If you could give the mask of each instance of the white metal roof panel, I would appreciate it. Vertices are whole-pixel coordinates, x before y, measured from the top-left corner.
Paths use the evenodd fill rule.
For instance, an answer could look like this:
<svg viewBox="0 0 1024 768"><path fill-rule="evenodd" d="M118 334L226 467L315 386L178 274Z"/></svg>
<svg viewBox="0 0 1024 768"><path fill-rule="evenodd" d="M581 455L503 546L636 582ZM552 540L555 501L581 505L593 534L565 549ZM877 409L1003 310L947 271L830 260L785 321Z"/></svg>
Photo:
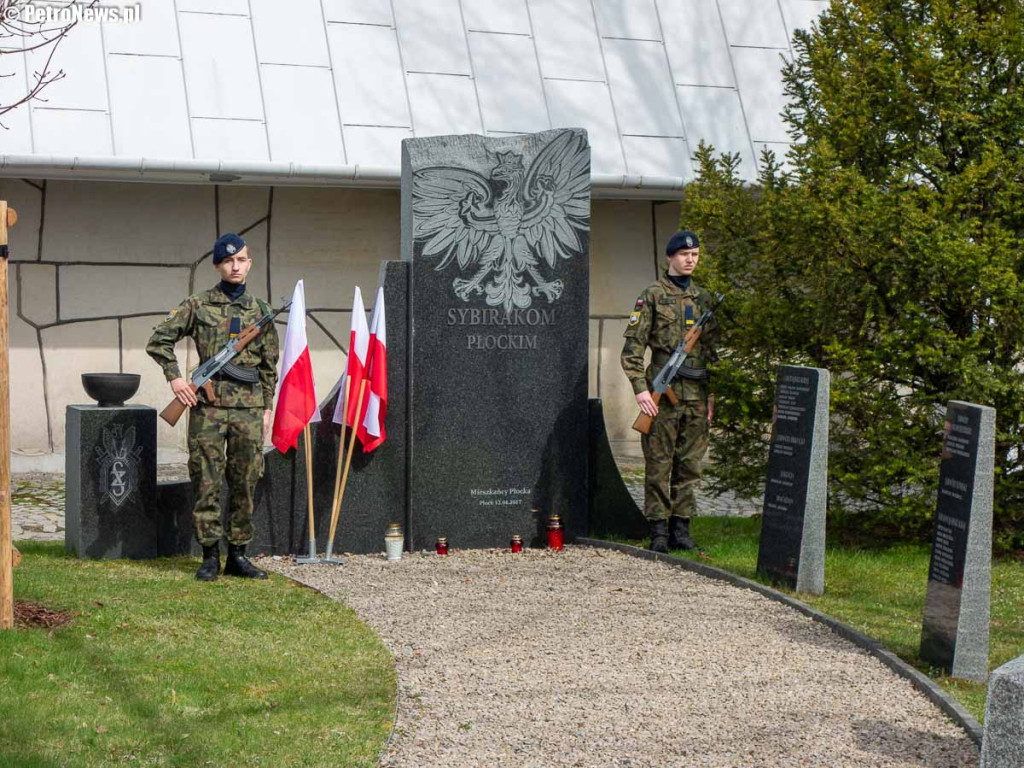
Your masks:
<svg viewBox="0 0 1024 768"><path fill-rule="evenodd" d="M730 46L789 48L789 39L778 4L773 0L718 0Z"/></svg>
<svg viewBox="0 0 1024 768"><path fill-rule="evenodd" d="M471 133L483 133L474 80L466 76L441 74L409 73L406 77L412 109L414 127L417 135L423 136Z"/></svg>
<svg viewBox="0 0 1024 768"><path fill-rule="evenodd" d="M468 31L498 32L529 35L531 31L530 19L525 0L466 0L462 4L465 26Z"/></svg>
<svg viewBox="0 0 1024 768"><path fill-rule="evenodd" d="M531 0L529 7L533 23L535 42L538 51L542 75L546 78L555 78L606 81L606 75L591 0Z"/></svg>
<svg viewBox="0 0 1024 768"><path fill-rule="evenodd" d="M136 179L204 183L227 172L253 184L323 184L395 186L399 177L399 138L463 131L510 136L570 122L588 128L592 139L595 189L610 196L678 196L692 150L702 136L719 148L748 153L742 137L783 147L790 140L779 115L783 100L778 53L789 53L789 33L827 7L826 0L328 0L298 0L284 7L267 0L145 0L146 12L136 25L79 24L61 47L68 78L48 88L49 103L15 110L4 119L10 130L0 135L0 175L76 179ZM19 76L0 80L1 103L17 101L27 92L28 65L7 54ZM46 106L74 108L82 129L60 132L70 115L45 114L34 128L32 116ZM112 125L114 155L104 154L103 119ZM215 117L246 123L213 124Z"/></svg>
<svg viewBox="0 0 1024 768"><path fill-rule="evenodd" d="M473 32L469 37L476 75L477 88L485 127L489 130L532 132L548 129L550 124L532 39L518 36Z"/></svg>
<svg viewBox="0 0 1024 768"><path fill-rule="evenodd" d="M603 39L603 44L615 108L621 134L683 137L684 133L663 45L655 42Z"/></svg>
<svg viewBox="0 0 1024 768"><path fill-rule="evenodd" d="M394 9L405 71L472 75L472 71L459 0L432 0L428 3L417 0L394 0Z"/></svg>
<svg viewBox="0 0 1024 768"><path fill-rule="evenodd" d="M401 140L414 137L412 131L407 128L397 128L345 126L344 133L349 164L364 165L381 168L394 168L401 166Z"/></svg>
<svg viewBox="0 0 1024 768"><path fill-rule="evenodd" d="M94 156L107 156L113 154L110 122L109 115L105 112L33 108L32 119L36 151L42 154L60 155L75 154Z"/></svg>
<svg viewBox="0 0 1024 768"><path fill-rule="evenodd" d="M109 56L107 62L111 99L111 118L114 136L114 149L117 154L126 157L193 158L181 61L176 59L157 57Z"/></svg>
<svg viewBox="0 0 1024 768"><path fill-rule="evenodd" d="M60 69L64 71L64 77L48 86L42 94L45 106L55 108L97 110L107 111L108 107L101 26L96 23L80 23L73 29L74 34L67 34L54 51L52 44L27 52L29 73L40 72L46 67L48 57L53 53L49 71L55 76Z"/></svg>
<svg viewBox="0 0 1024 768"><path fill-rule="evenodd" d="M186 12L212 14L224 14L244 16L249 16L249 0L176 0L178 12Z"/></svg>
<svg viewBox="0 0 1024 768"><path fill-rule="evenodd" d="M250 119L262 120L264 117L251 23L249 19L236 16L185 13L179 15L183 60L191 117Z"/></svg>
<svg viewBox="0 0 1024 768"><path fill-rule="evenodd" d="M325 18L329 22L339 22L383 25L388 26L393 26L393 18L390 0L322 0L322 5Z"/></svg>
<svg viewBox="0 0 1024 768"><path fill-rule="evenodd" d="M611 174L622 174L626 171L622 149L608 87L605 83L553 80L548 80L545 84L553 127L582 127L587 130L592 153L591 168L594 173Z"/></svg>
<svg viewBox="0 0 1024 768"><path fill-rule="evenodd" d="M262 121L254 121L223 119L192 118L192 129L195 148L195 158L200 159L221 159L227 161L269 161L266 127Z"/></svg>
<svg viewBox="0 0 1024 768"><path fill-rule="evenodd" d="M376 126L410 126L408 104L395 31L390 28L364 25L332 24L328 30L335 83L342 123Z"/></svg>
<svg viewBox="0 0 1024 768"><path fill-rule="evenodd" d="M594 0L594 4L599 31L602 37L662 41L662 32L654 0Z"/></svg>
<svg viewBox="0 0 1024 768"><path fill-rule="evenodd" d="M675 84L735 87L729 49L716 0L660 0L659 7L662 26L668 43L666 47Z"/></svg>
<svg viewBox="0 0 1024 768"><path fill-rule="evenodd" d="M790 140L781 115L785 102L781 72L783 51L776 49L734 48L732 54L751 139L755 141L785 142Z"/></svg>
<svg viewBox="0 0 1024 768"><path fill-rule="evenodd" d="M288 0L286 19L283 4L278 0L251 0L252 20L255 36L257 59L262 63L302 65L330 67L330 61L328 53L323 14L319 0Z"/></svg>
<svg viewBox="0 0 1024 768"><path fill-rule="evenodd" d="M345 164L345 157L333 81L330 70L289 66L263 65L260 70L267 109L267 132L269 136L271 160L281 162Z"/></svg>
<svg viewBox="0 0 1024 768"><path fill-rule="evenodd" d="M623 136L622 140L629 174L636 176L673 176L682 177L688 180L693 176L690 159L690 149L684 139L672 138Z"/></svg>
<svg viewBox="0 0 1024 768"><path fill-rule="evenodd" d="M103 22L103 33L106 53L145 55L180 56L174 0L146 0L139 21L130 24Z"/></svg>
<svg viewBox="0 0 1024 768"><path fill-rule="evenodd" d="M828 8L828 0L780 0L783 14L791 41L794 32L798 29L810 30L813 22Z"/></svg>
<svg viewBox="0 0 1024 768"><path fill-rule="evenodd" d="M698 86L676 86L692 150L696 151L700 139L714 146L716 153L739 153L741 158L741 177L752 178L756 173L752 149L738 93L732 89L702 87Z"/></svg>

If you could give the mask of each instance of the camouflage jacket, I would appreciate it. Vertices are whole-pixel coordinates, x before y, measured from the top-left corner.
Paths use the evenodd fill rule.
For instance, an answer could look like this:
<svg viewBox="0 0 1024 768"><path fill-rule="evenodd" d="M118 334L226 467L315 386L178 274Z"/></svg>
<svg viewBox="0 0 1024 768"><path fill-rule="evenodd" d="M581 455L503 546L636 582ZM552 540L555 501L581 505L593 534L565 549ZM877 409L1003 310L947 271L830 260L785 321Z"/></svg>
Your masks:
<svg viewBox="0 0 1024 768"><path fill-rule="evenodd" d="M146 348L147 353L161 366L168 381L182 376L174 353L174 344L183 337L191 337L195 343L201 363L214 356L230 339L231 318L237 316L243 329L273 309L266 302L245 291L239 299L233 301L218 287L190 295L155 328ZM279 344L277 330L270 324L231 361L237 366L258 369L259 382L251 384L220 377L214 377L215 405L223 407L272 409L276 387Z"/></svg>
<svg viewBox="0 0 1024 768"><path fill-rule="evenodd" d="M688 326L696 322L703 312L711 308L713 302L709 293L692 282L685 291L674 284L664 272L661 279L645 288L637 300L624 333L625 341L621 357L621 364L636 394L650 388L652 381L684 336ZM717 335L717 324L714 316L707 325L705 331L684 363L685 368L703 368L717 361L715 342ZM688 379L679 374L672 385L677 396L684 400L699 400L707 397L707 382ZM645 370L644 356L647 346L652 350L651 364Z"/></svg>

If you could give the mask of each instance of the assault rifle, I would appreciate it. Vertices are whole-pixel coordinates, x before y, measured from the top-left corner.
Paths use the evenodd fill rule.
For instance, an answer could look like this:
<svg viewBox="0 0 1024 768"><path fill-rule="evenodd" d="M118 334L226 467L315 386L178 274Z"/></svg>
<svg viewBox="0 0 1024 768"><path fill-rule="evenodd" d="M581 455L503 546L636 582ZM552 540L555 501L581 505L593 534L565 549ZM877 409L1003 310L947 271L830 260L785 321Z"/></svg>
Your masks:
<svg viewBox="0 0 1024 768"><path fill-rule="evenodd" d="M657 407L663 394L673 406L679 402L670 385L682 368L685 361L702 335L707 324L724 298L720 294L712 307L703 313L697 321L686 333L683 339L677 346L668 360L659 372L652 383L652 400ZM643 434L648 434L652 424L653 418L642 411L632 425L633 429Z"/></svg>
<svg viewBox="0 0 1024 768"><path fill-rule="evenodd" d="M231 361L252 341L258 337L264 327L291 305L290 300L280 308L264 315L254 323L242 330L237 337L227 342L216 354L201 365L193 372L189 386L194 394L201 388L208 402L212 403L215 397L211 379L222 370L229 372L242 372L246 369L238 369ZM187 407L175 397L160 414L161 419L174 427ZM234 378L242 378L239 374Z"/></svg>

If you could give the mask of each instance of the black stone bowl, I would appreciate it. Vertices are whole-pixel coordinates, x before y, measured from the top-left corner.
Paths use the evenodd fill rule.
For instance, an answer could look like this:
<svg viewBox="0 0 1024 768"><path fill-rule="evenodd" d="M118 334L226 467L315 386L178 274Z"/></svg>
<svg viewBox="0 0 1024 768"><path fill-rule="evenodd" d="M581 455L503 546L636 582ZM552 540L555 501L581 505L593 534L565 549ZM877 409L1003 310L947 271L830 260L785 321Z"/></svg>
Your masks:
<svg viewBox="0 0 1024 768"><path fill-rule="evenodd" d="M140 374L118 373L85 373L80 376L83 386L87 394L98 402L99 407L114 407L123 406L126 400L132 397L138 390L141 378Z"/></svg>

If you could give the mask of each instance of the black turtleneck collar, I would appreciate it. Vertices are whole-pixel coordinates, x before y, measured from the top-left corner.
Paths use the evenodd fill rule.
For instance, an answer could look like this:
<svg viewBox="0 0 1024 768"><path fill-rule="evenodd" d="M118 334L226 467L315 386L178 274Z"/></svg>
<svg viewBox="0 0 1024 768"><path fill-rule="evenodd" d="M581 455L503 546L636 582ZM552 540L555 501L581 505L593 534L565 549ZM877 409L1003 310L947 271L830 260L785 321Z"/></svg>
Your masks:
<svg viewBox="0 0 1024 768"><path fill-rule="evenodd" d="M233 301L239 299L245 292L246 288L245 283L235 284L225 280L219 282L217 287Z"/></svg>
<svg viewBox="0 0 1024 768"><path fill-rule="evenodd" d="M691 281L691 276L681 276L668 274L668 277L676 286L685 291L689 289Z"/></svg>

